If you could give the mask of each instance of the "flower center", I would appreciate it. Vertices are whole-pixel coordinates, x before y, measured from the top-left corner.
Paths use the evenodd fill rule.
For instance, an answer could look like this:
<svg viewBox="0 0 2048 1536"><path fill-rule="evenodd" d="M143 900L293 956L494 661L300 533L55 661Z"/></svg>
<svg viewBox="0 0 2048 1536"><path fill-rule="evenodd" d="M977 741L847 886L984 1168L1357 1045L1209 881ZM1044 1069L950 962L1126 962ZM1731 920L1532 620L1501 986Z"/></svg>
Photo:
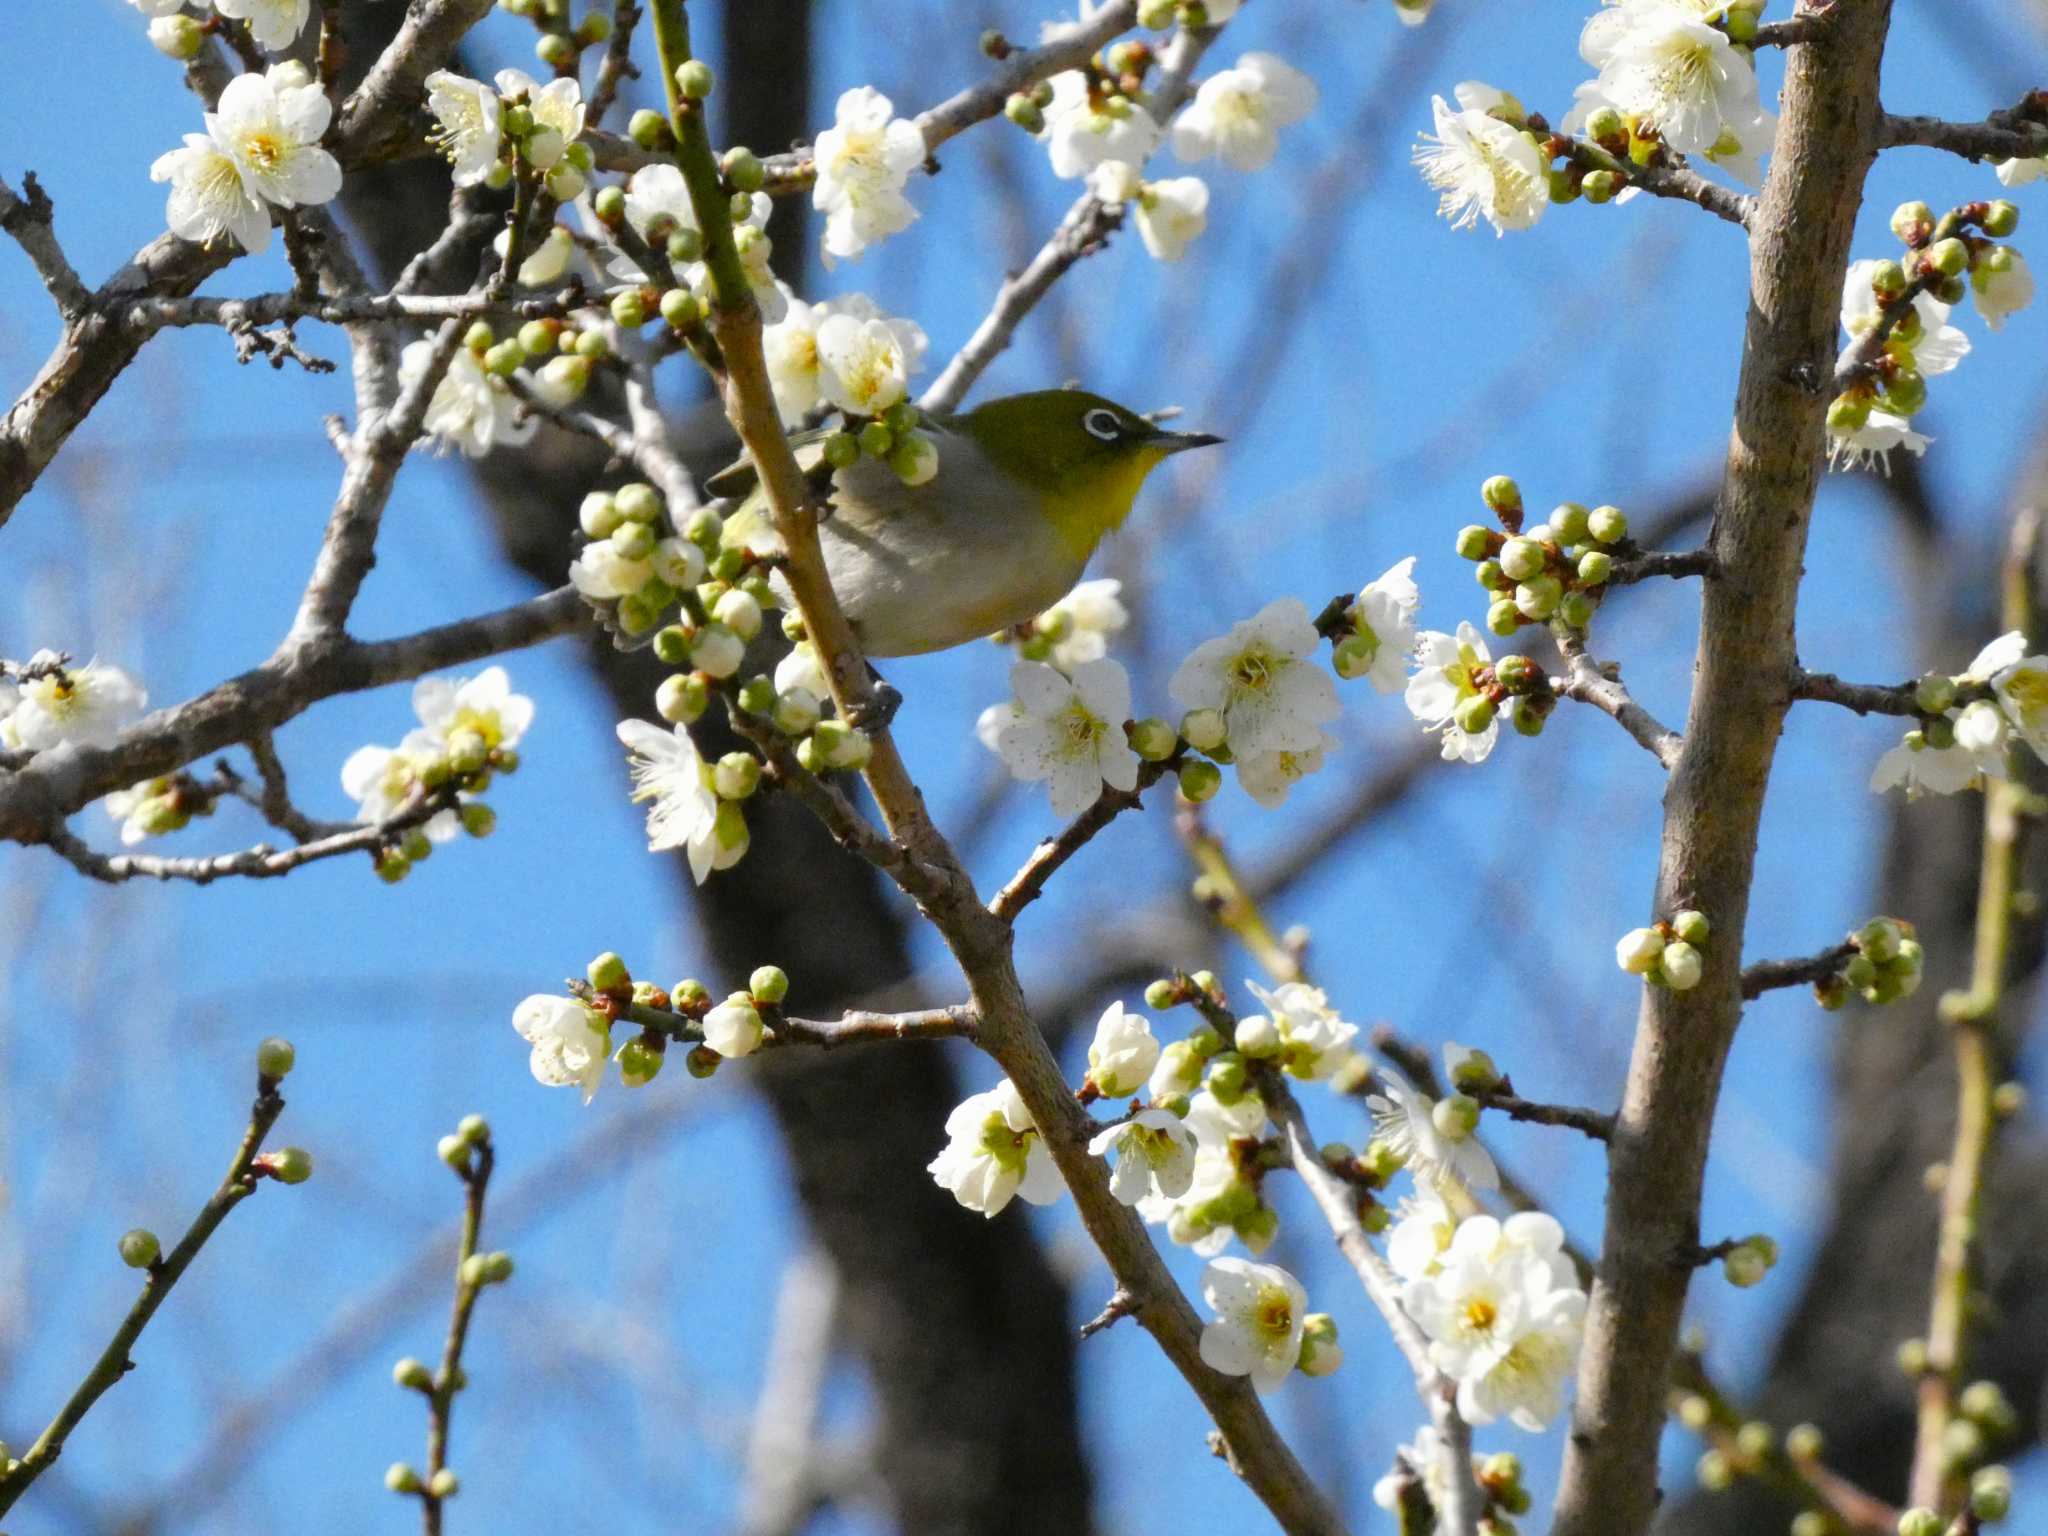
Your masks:
<svg viewBox="0 0 2048 1536"><path fill-rule="evenodd" d="M1471 1332L1483 1334L1490 1332L1498 1319L1498 1308L1491 1299L1484 1297L1472 1297L1462 1305L1462 1316L1466 1326Z"/></svg>
<svg viewBox="0 0 2048 1536"><path fill-rule="evenodd" d="M1231 664L1228 675L1236 690L1246 693L1258 693L1266 691L1286 664L1285 659L1264 648L1253 648L1241 653Z"/></svg>
<svg viewBox="0 0 2048 1536"><path fill-rule="evenodd" d="M1293 1301L1287 1290L1278 1286L1266 1286L1260 1291L1252 1313L1253 1326L1257 1333L1269 1341L1283 1341L1291 1336L1293 1324Z"/></svg>
<svg viewBox="0 0 2048 1536"><path fill-rule="evenodd" d="M1069 705L1058 720L1056 728L1064 740L1067 756L1078 757L1092 755L1106 732L1106 721L1090 712L1078 700Z"/></svg>
<svg viewBox="0 0 2048 1536"><path fill-rule="evenodd" d="M290 155L289 147L281 137L269 130L258 130L244 135L241 141L242 152L252 164L265 171L273 171Z"/></svg>
<svg viewBox="0 0 2048 1536"><path fill-rule="evenodd" d="M1029 1131L1022 1132L1011 1129L1005 1116L999 1111L990 1114L984 1124L980 1144L981 1152L1007 1171L1018 1172L1026 1165Z"/></svg>

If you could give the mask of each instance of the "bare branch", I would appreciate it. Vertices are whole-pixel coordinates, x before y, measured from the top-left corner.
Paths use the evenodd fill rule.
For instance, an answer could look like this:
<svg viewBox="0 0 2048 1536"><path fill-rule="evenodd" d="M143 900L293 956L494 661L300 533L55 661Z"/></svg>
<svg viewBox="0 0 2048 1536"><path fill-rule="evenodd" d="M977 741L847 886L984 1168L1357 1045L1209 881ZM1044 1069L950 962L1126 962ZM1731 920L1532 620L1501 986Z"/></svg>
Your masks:
<svg viewBox="0 0 2048 1536"><path fill-rule="evenodd" d="M1875 714L1914 718L1923 713L1917 701L1917 681L1894 684L1867 684L1850 682L1828 673L1813 672L1794 667L1790 688L1790 699L1797 701L1812 701L1834 704L1864 716ZM1964 681L1956 683L1955 702L1966 703L1990 696L1991 690L1987 684Z"/></svg>
<svg viewBox="0 0 2048 1536"><path fill-rule="evenodd" d="M1846 941L1814 955L1795 959L1759 961L1744 968L1740 980L1740 994L1746 1000L1752 1000L1770 990L1821 983L1836 975L1846 961L1859 952L1856 945Z"/></svg>
<svg viewBox="0 0 2048 1536"><path fill-rule="evenodd" d="M1879 147L1919 146L1940 149L1974 161L2040 158L2048 155L2048 124L2039 119L2045 101L2038 91L2023 99L2015 108L1995 112L1981 123L1960 123L1927 116L1885 114L1879 122Z"/></svg>
<svg viewBox="0 0 2048 1536"><path fill-rule="evenodd" d="M1587 653L1582 635L1559 622L1552 627L1568 669L1564 677L1551 679L1553 690L1562 696L1595 706L1615 719L1637 743L1649 751L1668 772L1676 765L1683 746L1682 739L1640 705L1619 678L1618 668L1598 663Z"/></svg>
<svg viewBox="0 0 2048 1536"><path fill-rule="evenodd" d="M1702 548L1683 552L1640 552L1616 555L1606 586L1615 587L1657 578L1711 577L1717 573L1712 550Z"/></svg>
<svg viewBox="0 0 2048 1536"><path fill-rule="evenodd" d="M1124 791L1105 786L1096 802L1053 838L1040 843L1021 868L987 905L991 914L1008 923L1041 894L1053 875L1122 812L1139 807L1143 793L1173 769L1171 761L1142 763L1134 790Z"/></svg>
<svg viewBox="0 0 2048 1536"><path fill-rule="evenodd" d="M0 227L21 246L66 322L75 321L90 305L93 297L64 254L53 230L53 205L32 171L24 176L23 193L19 195L0 177Z"/></svg>
<svg viewBox="0 0 2048 1536"><path fill-rule="evenodd" d="M1498 1088L1472 1091L1471 1096L1485 1107L1499 1110L1515 1121L1572 1129L1592 1139L1603 1142L1610 1139L1615 1119L1612 1114L1579 1107L1550 1104L1523 1099L1512 1092L1511 1085L1504 1084Z"/></svg>

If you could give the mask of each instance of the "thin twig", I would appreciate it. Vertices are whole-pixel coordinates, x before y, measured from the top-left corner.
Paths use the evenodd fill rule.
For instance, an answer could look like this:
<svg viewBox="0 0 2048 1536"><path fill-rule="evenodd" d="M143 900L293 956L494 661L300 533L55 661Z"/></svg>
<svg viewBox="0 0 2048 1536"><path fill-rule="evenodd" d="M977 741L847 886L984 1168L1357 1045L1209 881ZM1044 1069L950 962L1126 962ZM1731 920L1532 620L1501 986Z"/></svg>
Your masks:
<svg viewBox="0 0 2048 1536"><path fill-rule="evenodd" d="M1140 768L1134 789L1125 791L1106 786L1097 800L1054 837L1041 842L1016 873L987 905L991 914L1008 923L1041 894L1053 875L1123 812L1141 806L1143 793L1172 770L1169 762L1145 762Z"/></svg>
<svg viewBox="0 0 2048 1536"><path fill-rule="evenodd" d="M1683 748L1683 740L1635 700L1616 672L1596 662L1587 651L1583 636L1560 622L1551 626L1567 668L1565 676L1551 679L1552 689L1561 696L1592 705L1612 717L1668 771L1676 766Z"/></svg>
<svg viewBox="0 0 2048 1536"><path fill-rule="evenodd" d="M259 1181L252 1166L266 1136L286 1106L275 1079L262 1077L247 1126L224 1178L176 1245L149 1267L141 1293L82 1382L27 1452L0 1475L0 1515L11 1509L33 1482L59 1458L70 1436L104 1393L135 1366L129 1354L162 1302L233 1208L255 1191Z"/></svg>
<svg viewBox="0 0 2048 1536"><path fill-rule="evenodd" d="M1612 1136L1614 1121L1612 1114L1575 1106L1559 1105L1527 1100L1515 1095L1509 1087L1471 1091L1471 1096L1485 1107L1498 1110L1515 1121L1572 1129L1592 1139L1604 1142Z"/></svg>
<svg viewBox="0 0 2048 1536"><path fill-rule="evenodd" d="M465 1384L461 1360L475 1306L485 1282L471 1273L468 1261L477 1255L488 1184L495 1162L495 1148L487 1133L456 1172L464 1185L464 1208L456 1261L456 1280L449 1325L439 1366L426 1393L429 1414L426 1481L421 1493L423 1536L441 1536L444 1497L434 1486L435 1476L448 1466L448 1447L454 1401Z"/></svg>
<svg viewBox="0 0 2048 1536"><path fill-rule="evenodd" d="M609 112L625 80L640 78L640 71L630 58L634 37L642 15L640 0L614 0L611 36L590 97L586 117L587 129L598 129Z"/></svg>
<svg viewBox="0 0 2048 1536"><path fill-rule="evenodd" d="M1858 950L1856 945L1846 941L1813 955L1794 959L1760 961L1745 967L1741 974L1740 991L1744 1000L1752 1000L1769 990L1822 983L1835 975Z"/></svg>
<svg viewBox="0 0 2048 1536"><path fill-rule="evenodd" d="M57 307L61 317L70 322L82 315L92 304L92 294L67 259L54 233L52 204L32 171L24 176L23 193L19 195L0 177L0 227L22 248Z"/></svg>

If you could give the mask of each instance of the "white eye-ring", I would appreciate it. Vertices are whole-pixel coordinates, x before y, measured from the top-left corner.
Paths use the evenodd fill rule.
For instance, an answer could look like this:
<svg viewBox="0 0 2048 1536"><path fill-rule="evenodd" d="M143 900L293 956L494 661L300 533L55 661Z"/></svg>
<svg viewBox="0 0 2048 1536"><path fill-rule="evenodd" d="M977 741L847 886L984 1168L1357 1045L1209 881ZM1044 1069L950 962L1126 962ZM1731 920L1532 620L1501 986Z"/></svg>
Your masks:
<svg viewBox="0 0 2048 1536"><path fill-rule="evenodd" d="M1094 408L1084 414L1082 421L1085 430L1098 439L1107 442L1114 441L1122 435L1122 424L1117 415L1108 409Z"/></svg>

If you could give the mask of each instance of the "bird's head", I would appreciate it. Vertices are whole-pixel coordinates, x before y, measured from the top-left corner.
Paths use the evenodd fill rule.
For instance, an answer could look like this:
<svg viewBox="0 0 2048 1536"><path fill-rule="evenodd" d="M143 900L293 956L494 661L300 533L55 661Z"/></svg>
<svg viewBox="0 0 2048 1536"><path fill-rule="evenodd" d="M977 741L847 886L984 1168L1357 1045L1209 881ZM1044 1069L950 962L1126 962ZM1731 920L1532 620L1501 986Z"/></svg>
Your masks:
<svg viewBox="0 0 2048 1536"><path fill-rule="evenodd" d="M1146 476L1164 459L1183 450L1221 442L1213 435L1170 431L1127 408L1098 395L1070 388L1017 394L987 402L957 420L956 429L974 441L999 471L1037 495L1040 508L1077 547L1088 550L1124 521Z"/></svg>

